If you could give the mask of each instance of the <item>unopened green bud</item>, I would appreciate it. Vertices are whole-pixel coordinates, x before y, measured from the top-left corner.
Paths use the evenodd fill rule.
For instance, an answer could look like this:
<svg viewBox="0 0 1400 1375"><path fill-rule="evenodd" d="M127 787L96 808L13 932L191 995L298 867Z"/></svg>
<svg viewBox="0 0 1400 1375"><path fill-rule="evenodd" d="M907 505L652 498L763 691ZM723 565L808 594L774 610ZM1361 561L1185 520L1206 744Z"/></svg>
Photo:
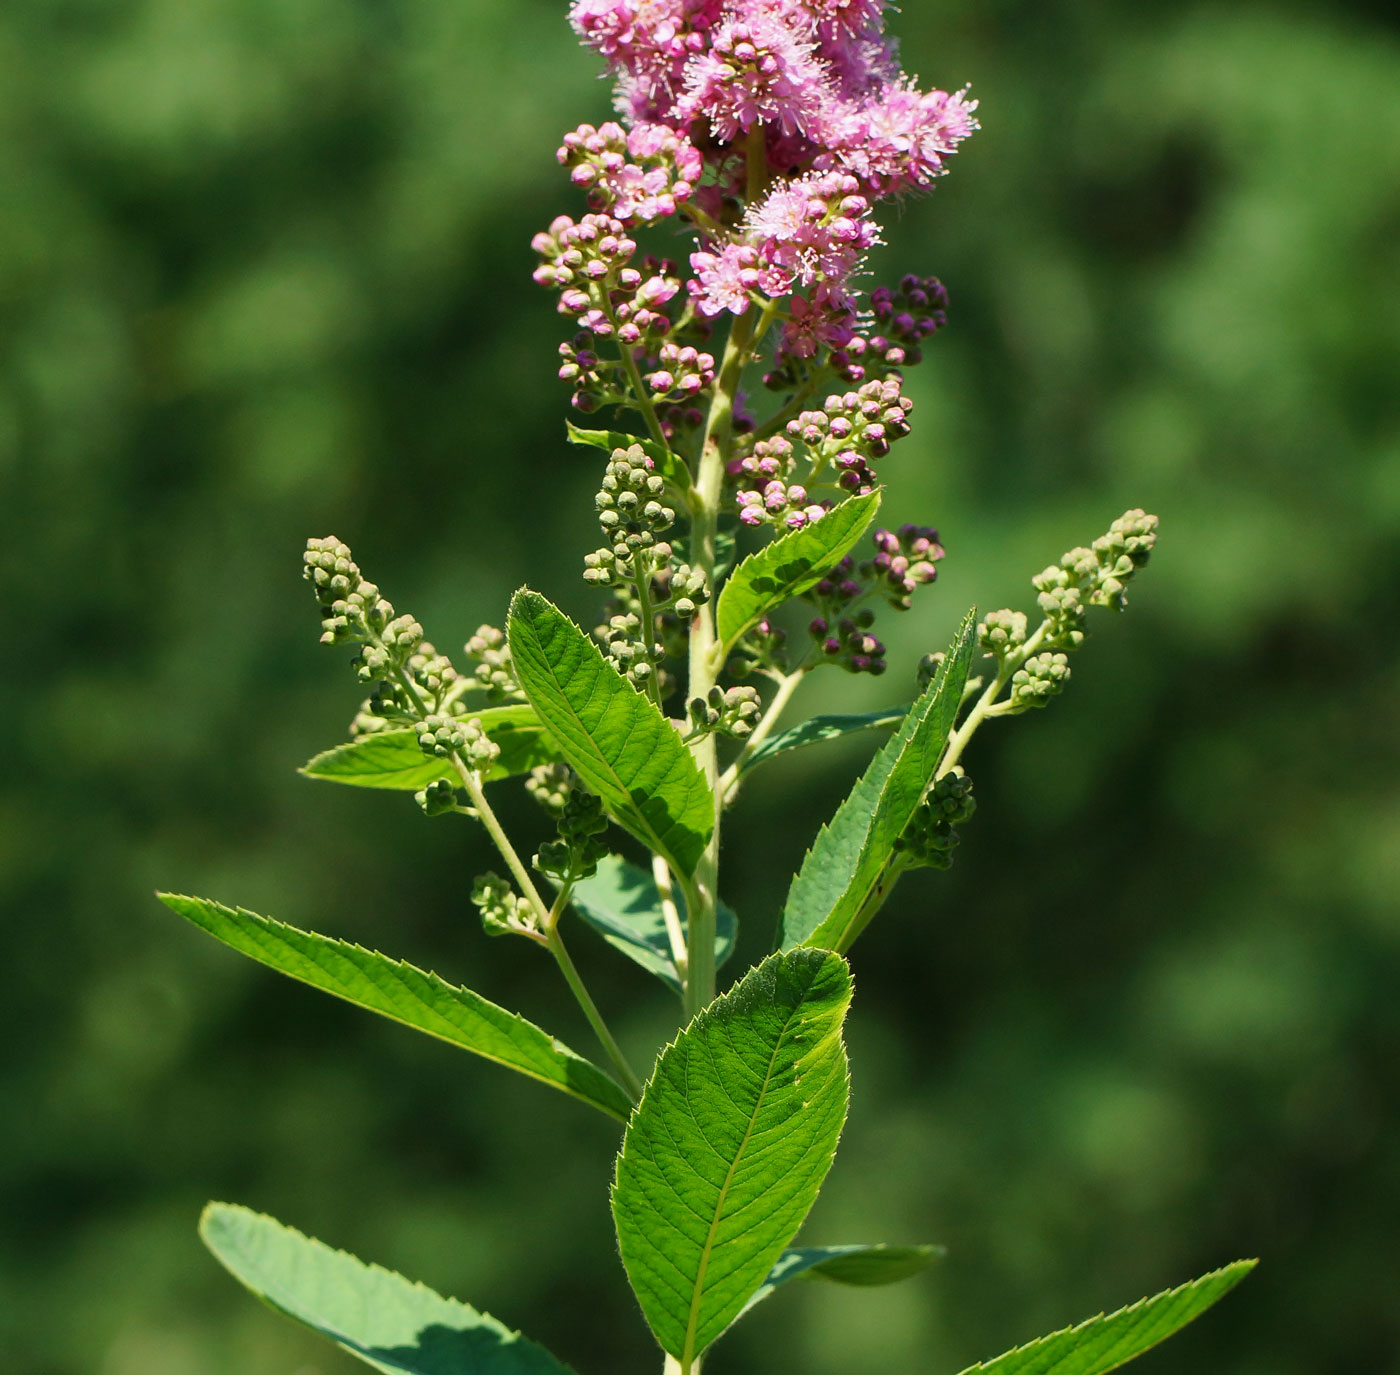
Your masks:
<svg viewBox="0 0 1400 1375"><path fill-rule="evenodd" d="M458 792L448 779L437 779L415 794L415 800L425 813L431 817L456 811L460 805Z"/></svg>
<svg viewBox="0 0 1400 1375"><path fill-rule="evenodd" d="M1033 656L1013 675L1010 700L1013 710L1019 711L1043 706L1062 691L1071 674L1067 656L1063 653L1042 653Z"/></svg>
<svg viewBox="0 0 1400 1375"><path fill-rule="evenodd" d="M941 651L926 654L921 658L917 667L916 675L917 687L921 693L926 690L936 677L946 661L946 653Z"/></svg>
<svg viewBox="0 0 1400 1375"><path fill-rule="evenodd" d="M576 778L570 767L560 761L533 768L525 780L525 787L530 796L551 816L560 817L576 785Z"/></svg>
<svg viewBox="0 0 1400 1375"><path fill-rule="evenodd" d="M517 895L508 881L493 873L486 873L475 880L471 900L480 911L484 929L488 935L529 934L535 930L530 905L526 899Z"/></svg>
<svg viewBox="0 0 1400 1375"><path fill-rule="evenodd" d="M423 752L431 757L446 758L464 747L468 741L464 723L446 715L434 714L421 721L417 728L419 745Z"/></svg>
<svg viewBox="0 0 1400 1375"><path fill-rule="evenodd" d="M980 647L987 653L1001 659L1010 651L1025 643L1027 636L1028 620L1024 613L1005 609L991 613L978 625L978 639Z"/></svg>
<svg viewBox="0 0 1400 1375"><path fill-rule="evenodd" d="M959 842L956 828L970 819L975 809L971 780L958 769L945 775L934 784L895 845L907 864L942 869L950 868L953 851Z"/></svg>

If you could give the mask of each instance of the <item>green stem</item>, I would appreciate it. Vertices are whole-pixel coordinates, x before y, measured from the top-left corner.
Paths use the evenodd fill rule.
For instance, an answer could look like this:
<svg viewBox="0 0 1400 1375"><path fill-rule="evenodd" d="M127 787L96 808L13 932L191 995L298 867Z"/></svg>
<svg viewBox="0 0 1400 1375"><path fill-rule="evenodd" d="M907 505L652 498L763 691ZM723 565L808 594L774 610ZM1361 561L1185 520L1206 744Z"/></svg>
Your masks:
<svg viewBox="0 0 1400 1375"><path fill-rule="evenodd" d="M623 1086L634 1102L641 1098L642 1085L610 1031L586 987L564 944L557 928L557 915L552 926L546 930L546 944L602 1046L619 1073ZM566 886L555 906L562 912L568 890Z"/></svg>
<svg viewBox="0 0 1400 1375"><path fill-rule="evenodd" d="M675 900L671 871L665 859L656 854L652 861L653 876L660 898L662 912L671 948L673 960L684 984L688 965L688 956L685 933L681 923Z"/></svg>
<svg viewBox="0 0 1400 1375"><path fill-rule="evenodd" d="M632 349L624 345L620 349L623 365L636 398L638 407L645 419L651 436L656 442L669 451L671 446L664 433L652 399L642 379Z"/></svg>
<svg viewBox="0 0 1400 1375"><path fill-rule="evenodd" d="M1049 622L1045 620L1018 650L1001 660L997 675L979 698L961 725L950 734L950 739L935 777L940 780L958 763L967 745L983 721L1000 713L997 698L1018 669L1037 651L1049 632Z"/></svg>
<svg viewBox="0 0 1400 1375"><path fill-rule="evenodd" d="M662 701L659 670L655 657L656 637L655 614L650 597L650 567L650 555L639 550L634 554L633 559L636 576L634 584L638 602L643 644L647 652L647 661L650 671L646 683L647 694L660 711L663 705Z"/></svg>

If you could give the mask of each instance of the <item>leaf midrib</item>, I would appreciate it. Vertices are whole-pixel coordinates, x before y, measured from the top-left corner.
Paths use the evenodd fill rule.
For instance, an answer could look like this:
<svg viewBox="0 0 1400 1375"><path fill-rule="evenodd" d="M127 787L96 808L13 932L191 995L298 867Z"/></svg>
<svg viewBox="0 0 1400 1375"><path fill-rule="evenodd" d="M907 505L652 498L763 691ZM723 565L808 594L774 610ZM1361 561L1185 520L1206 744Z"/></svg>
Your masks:
<svg viewBox="0 0 1400 1375"><path fill-rule="evenodd" d="M784 1046L792 1018L796 1014L795 1010L786 1020L782 1031L775 1042L763 1080L742 1139L728 1168L715 1205L704 1245L702 1249L692 1297L681 1361L682 1371L688 1372L694 1359L694 1344L704 1291L704 1282L723 1208L736 1171L746 1151L772 1078L777 1059Z"/></svg>

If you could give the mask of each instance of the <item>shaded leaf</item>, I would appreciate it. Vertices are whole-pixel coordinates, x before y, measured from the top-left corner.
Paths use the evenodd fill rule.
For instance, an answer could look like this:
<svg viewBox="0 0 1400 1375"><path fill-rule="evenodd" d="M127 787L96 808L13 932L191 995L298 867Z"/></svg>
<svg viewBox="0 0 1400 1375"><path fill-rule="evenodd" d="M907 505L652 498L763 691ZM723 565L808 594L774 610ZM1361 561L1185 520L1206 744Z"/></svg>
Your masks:
<svg viewBox="0 0 1400 1375"><path fill-rule="evenodd" d="M318 754L299 771L308 777L368 788L416 791L441 778L456 782L458 776L450 760L426 757L419 746L415 730L408 728L374 732ZM532 768L555 761L558 755L531 707L522 704L483 709L459 719L479 721L491 740L500 747L500 755L484 778L488 782L529 772Z"/></svg>
<svg viewBox="0 0 1400 1375"><path fill-rule="evenodd" d="M679 995L683 990L661 908L660 892L651 874L615 855L602 860L594 877L579 881L572 893L572 907L582 919L600 933L608 943L669 985ZM732 953L738 925L733 912L720 902L716 912L715 966L720 969ZM673 891L684 932L687 928L686 902L679 886Z"/></svg>
<svg viewBox="0 0 1400 1375"><path fill-rule="evenodd" d="M846 961L828 951L802 950L771 956L702 1012L662 1054L626 1132L613 1187L613 1208L622 1259L645 1316L662 1347L685 1365L704 1350L730 1325L764 1282L807 1214L833 1159L848 1103L848 1072L841 1030L852 992Z"/></svg>
<svg viewBox="0 0 1400 1375"><path fill-rule="evenodd" d="M707 781L673 725L618 672L583 631L541 595L524 588L512 599L507 628L513 664L523 690L562 754L590 790L601 798L617 822L686 876L692 875L712 832L715 818L714 800Z"/></svg>
<svg viewBox="0 0 1400 1375"><path fill-rule="evenodd" d="M395 1375L570 1375L569 1369L540 1347L488 1315L397 1274L330 1247L272 1219L236 1205L211 1202L201 1215L199 1232L207 1247L234 1277L273 1308L324 1335L374 1368Z"/></svg>
<svg viewBox="0 0 1400 1375"><path fill-rule="evenodd" d="M896 734L877 755L830 822L822 828L789 889L782 920L780 943L785 950L803 944L846 952L889 893L893 848L915 813L933 779L958 712L973 653L975 613L969 611L934 680L911 709Z"/></svg>
<svg viewBox="0 0 1400 1375"><path fill-rule="evenodd" d="M944 1248L930 1245L905 1247L877 1244L788 1249L784 1251L762 1285L745 1306L742 1313L747 1313L785 1283L798 1278L818 1278L852 1286L871 1287L898 1282L916 1275L944 1257Z"/></svg>
<svg viewBox="0 0 1400 1375"><path fill-rule="evenodd" d="M1222 1297L1253 1269L1257 1261L1243 1260L1107 1315L1095 1317L1073 1327L1031 1342L984 1363L967 1368L961 1375L1095 1375L1104 1375L1140 1355L1178 1331Z"/></svg>
<svg viewBox="0 0 1400 1375"><path fill-rule="evenodd" d="M361 947L204 899L159 894L166 906L230 947L279 972L545 1083L596 1107L625 1122L633 1106L625 1093L606 1073L533 1024L464 988L450 985L434 974Z"/></svg>
<svg viewBox="0 0 1400 1375"><path fill-rule="evenodd" d="M894 709L857 715L830 714L814 716L763 741L746 760L743 769L745 773L778 755L817 743L864 731L892 729L907 717L910 707L905 706Z"/></svg>
<svg viewBox="0 0 1400 1375"><path fill-rule="evenodd" d="M718 600L716 614L718 639L726 649L767 613L814 586L849 552L873 521L879 509L882 494L878 491L846 499L817 521L779 537L743 560L726 582Z"/></svg>

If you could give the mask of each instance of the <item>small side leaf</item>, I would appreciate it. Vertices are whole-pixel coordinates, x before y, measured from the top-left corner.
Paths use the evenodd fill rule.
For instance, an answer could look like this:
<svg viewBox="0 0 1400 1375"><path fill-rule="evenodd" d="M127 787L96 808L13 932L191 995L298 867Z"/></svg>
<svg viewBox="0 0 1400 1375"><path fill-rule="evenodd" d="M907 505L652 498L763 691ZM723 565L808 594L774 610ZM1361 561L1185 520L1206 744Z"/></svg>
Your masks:
<svg viewBox="0 0 1400 1375"><path fill-rule="evenodd" d="M584 430L566 421L569 443L596 448L610 454L617 449L625 449L633 445L639 445L655 465L655 470L679 496L686 497L692 490L692 481L690 471L682 460L668 448L649 437L641 437L625 432L605 430Z"/></svg>
<svg viewBox="0 0 1400 1375"><path fill-rule="evenodd" d="M788 1249L784 1251L761 1287L750 1299L742 1312L746 1314L785 1283L798 1278L821 1279L852 1286L871 1287L895 1283L916 1275L944 1257L944 1248L931 1245L902 1247L877 1244Z"/></svg>
<svg viewBox="0 0 1400 1375"><path fill-rule="evenodd" d="M824 741L840 738L852 733L896 728L906 717L911 707L907 706L865 714L840 714L818 715L770 737L757 747L744 763L743 769L745 773L778 755Z"/></svg>
<svg viewBox="0 0 1400 1375"><path fill-rule="evenodd" d="M707 781L674 726L607 661L588 635L540 594L523 588L513 598L508 619L508 635L514 668L529 701L565 759L623 827L686 876L692 875L713 830L715 806Z"/></svg>
<svg viewBox="0 0 1400 1375"><path fill-rule="evenodd" d="M307 777L367 788L416 791L441 778L455 780L457 775L450 761L424 756L413 729L393 729L369 734L318 754L299 771ZM461 719L477 719L501 753L484 779L489 782L522 774L559 757L530 706L521 704L484 709Z"/></svg>
<svg viewBox="0 0 1400 1375"><path fill-rule="evenodd" d="M390 1375L572 1375L568 1368L543 1349L488 1315L397 1274L330 1247L272 1219L235 1205L213 1202L204 1209L199 1226L200 1237L223 1266L250 1291L273 1308L324 1335L367 1364Z"/></svg>
<svg viewBox="0 0 1400 1375"><path fill-rule="evenodd" d="M682 993L682 982L674 961L657 886L651 875L615 855L602 859L594 876L580 881L573 890L572 905L578 916L600 933L609 944L666 983L678 994ZM738 922L731 910L720 902L716 914L715 966L720 969L732 953ZM684 932L687 920L684 894L677 888L674 895Z"/></svg>
<svg viewBox="0 0 1400 1375"><path fill-rule="evenodd" d="M620 1121L626 1121L633 1105L625 1093L606 1073L533 1024L465 988L450 985L434 974L361 947L204 899L159 894L166 906L226 945L279 972L519 1072L586 1102Z"/></svg>
<svg viewBox="0 0 1400 1375"><path fill-rule="evenodd" d="M1106 1316L1100 1315L1075 1326L1028 1343L987 1362L968 1367L961 1375L1104 1375L1140 1355L1178 1331L1221 1298L1254 1268L1256 1260L1242 1260L1171 1290L1146 1298Z"/></svg>
<svg viewBox="0 0 1400 1375"><path fill-rule="evenodd" d="M848 1103L848 1070L840 1032L852 994L846 961L827 951L803 950L771 956L702 1012L662 1054L626 1132L612 1193L621 1257L646 1319L663 1348L687 1367L730 1325L765 1281L814 1202L834 1155Z"/></svg>
<svg viewBox="0 0 1400 1375"><path fill-rule="evenodd" d="M741 561L720 593L716 611L718 638L726 650L765 614L816 585L853 547L873 521L879 509L881 494L879 490L843 501L817 521L782 536Z"/></svg>
<svg viewBox="0 0 1400 1375"><path fill-rule="evenodd" d="M955 721L973 655L975 614L969 611L936 676L893 737L877 755L830 822L822 828L789 889L779 938L782 949L809 944L845 953L871 919L888 893L889 868L896 841L907 827L931 783Z"/></svg>

